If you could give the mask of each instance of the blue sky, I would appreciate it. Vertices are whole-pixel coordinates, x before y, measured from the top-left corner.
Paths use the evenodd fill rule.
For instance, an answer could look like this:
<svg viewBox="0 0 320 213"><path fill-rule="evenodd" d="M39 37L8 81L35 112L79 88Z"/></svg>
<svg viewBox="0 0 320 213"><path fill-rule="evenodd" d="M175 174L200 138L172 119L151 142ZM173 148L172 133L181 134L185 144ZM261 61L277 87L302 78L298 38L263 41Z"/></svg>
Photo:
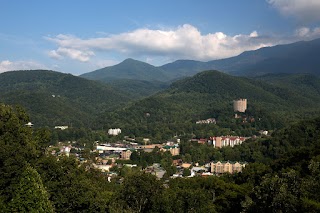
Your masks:
<svg viewBox="0 0 320 213"><path fill-rule="evenodd" d="M77 75L107 66L115 65L127 58L132 58L150 63L157 66L180 59L190 59L206 61L234 56L244 51L302 40L320 38L320 0L203 0L199 1L183 0L125 0L57 0L53 1L33 0L24 1L12 0L0 0L0 72L22 69L50 69Z"/></svg>

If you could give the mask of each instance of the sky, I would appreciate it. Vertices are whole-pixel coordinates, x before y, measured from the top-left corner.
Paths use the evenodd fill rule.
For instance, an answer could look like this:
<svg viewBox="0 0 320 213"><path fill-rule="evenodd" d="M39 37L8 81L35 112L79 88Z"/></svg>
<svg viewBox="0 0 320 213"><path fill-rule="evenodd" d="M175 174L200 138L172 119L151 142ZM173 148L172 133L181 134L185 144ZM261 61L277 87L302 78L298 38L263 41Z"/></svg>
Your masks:
<svg viewBox="0 0 320 213"><path fill-rule="evenodd" d="M0 72L15 70L46 69L78 75L108 66L116 65L127 58L131 58L159 66L181 59L208 61L235 56L245 51L253 50L263 47L290 43L303 40L312 40L320 37L320 0L152 0L30 0L26 1L16 0L0 0Z"/></svg>

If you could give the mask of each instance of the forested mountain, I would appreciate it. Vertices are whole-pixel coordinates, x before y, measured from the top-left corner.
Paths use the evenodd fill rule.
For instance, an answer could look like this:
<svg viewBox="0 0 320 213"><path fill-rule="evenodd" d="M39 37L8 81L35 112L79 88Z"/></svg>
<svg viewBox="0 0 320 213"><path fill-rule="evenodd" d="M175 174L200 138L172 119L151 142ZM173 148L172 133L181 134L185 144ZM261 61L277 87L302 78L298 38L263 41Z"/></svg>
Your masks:
<svg viewBox="0 0 320 213"><path fill-rule="evenodd" d="M112 86L113 88L126 93L127 94L131 97L135 99L140 99L154 94L162 90L166 89L170 86L170 82L150 81L139 80L129 79L119 79L108 83L108 85Z"/></svg>
<svg viewBox="0 0 320 213"><path fill-rule="evenodd" d="M117 126L123 129L126 134L139 135L156 138L163 137L169 137L178 134L194 133L200 125L195 125L195 121L212 117L217 119L217 126L229 129L229 133L233 131L244 134L250 135L254 133L252 129L271 129L283 126L295 119L308 117L319 111L320 101L320 94L313 89L302 90L309 87L309 81L302 81L299 86L287 84L287 87L275 85L263 81L231 76L217 71L204 71L192 77L178 81L172 84L169 89L150 97L134 103L113 113L106 115L105 120L99 121L108 125ZM234 115L232 101L239 98L248 98L248 109L245 116L254 118L256 122L240 124L243 121L232 119ZM206 134L217 134L222 132L213 132L215 127L210 127ZM310 91L314 95L311 97L304 95ZM279 78L279 82L284 81Z"/></svg>
<svg viewBox="0 0 320 213"><path fill-rule="evenodd" d="M110 82L119 79L132 79L150 81L167 81L170 79L163 72L160 68L155 67L147 63L131 59L127 59L122 62L116 65L100 69L92 72L86 73L80 76L92 80L97 80L106 82Z"/></svg>
<svg viewBox="0 0 320 213"><path fill-rule="evenodd" d="M40 70L33 70L31 71L17 71L2 73L0 76L0 102L8 104L17 104L23 106L30 114L32 122L37 126L42 126L67 125L92 127L94 120L98 113L114 109L120 104L123 104L130 100L129 96L122 93L102 83L92 81L88 80L68 74L64 74L52 71Z"/></svg>
<svg viewBox="0 0 320 213"><path fill-rule="evenodd" d="M246 76L258 76L270 73L307 73L316 75L320 75L320 61L317 56L320 55L320 39L309 41L302 41L294 43L261 48L257 50L244 52L237 56L223 59L204 62L192 60L180 60L157 67L151 65L146 63L131 59L127 59L119 64L101 69L81 75L84 78L108 82L113 81L116 79L132 79L150 81L173 81L187 76L191 76L199 72L207 70L219 70L233 75Z"/></svg>
<svg viewBox="0 0 320 213"><path fill-rule="evenodd" d="M255 77L253 78L256 80L263 81L281 88L289 90L302 94L302 95L311 99L313 98L317 99L320 93L320 81L319 77L313 75L307 74L292 74L281 73L277 74L269 74L261 76Z"/></svg>
<svg viewBox="0 0 320 213"><path fill-rule="evenodd" d="M229 58L204 62L185 60L181 60L159 67L169 73L179 75L180 72L187 75L191 75L204 70L214 69L238 75L250 76L263 75L269 73L308 73L318 75L320 74L320 62L317 57L320 53L320 39L309 41L303 41L290 44L280 45L269 47L260 48L260 49L252 51L247 51L237 56Z"/></svg>

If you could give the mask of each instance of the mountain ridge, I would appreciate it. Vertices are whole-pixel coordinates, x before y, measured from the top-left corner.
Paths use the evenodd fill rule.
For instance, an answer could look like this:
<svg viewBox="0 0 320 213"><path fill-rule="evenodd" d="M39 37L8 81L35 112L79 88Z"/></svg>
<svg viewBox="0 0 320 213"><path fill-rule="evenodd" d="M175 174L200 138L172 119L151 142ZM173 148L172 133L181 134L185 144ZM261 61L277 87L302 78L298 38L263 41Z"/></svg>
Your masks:
<svg viewBox="0 0 320 213"><path fill-rule="evenodd" d="M258 76L270 73L307 73L319 76L320 74L320 60L318 60L317 55L320 55L320 38L309 41L300 41L288 44L284 44L261 48L256 50L246 51L236 56L228 58L204 62L193 60L179 60L157 67L144 62L139 61L132 59L127 59L116 65L104 68L83 74L80 76L85 78L103 81L111 81L115 79L132 79L152 81L154 80L161 81L171 81L194 75L199 72L207 70L217 70L234 75L243 76Z"/></svg>

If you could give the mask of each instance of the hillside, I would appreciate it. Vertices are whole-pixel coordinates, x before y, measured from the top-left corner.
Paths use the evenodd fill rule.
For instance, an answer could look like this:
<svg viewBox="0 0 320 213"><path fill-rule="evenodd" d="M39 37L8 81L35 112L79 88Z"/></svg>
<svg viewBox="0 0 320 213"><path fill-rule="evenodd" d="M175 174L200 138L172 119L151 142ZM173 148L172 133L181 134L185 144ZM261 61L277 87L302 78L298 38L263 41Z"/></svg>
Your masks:
<svg viewBox="0 0 320 213"><path fill-rule="evenodd" d="M105 82L110 82L119 79L131 79L149 81L166 81L170 79L165 75L161 69L153 66L149 64L139 61L131 59L127 59L122 62L118 64L113 66L107 67L91 72L81 75L81 77L93 80L97 80Z"/></svg>
<svg viewBox="0 0 320 213"><path fill-rule="evenodd" d="M67 125L93 127L93 122L98 113L114 109L120 104L127 102L130 98L122 93L112 88L101 83L88 80L68 74L64 74L52 71L40 70L34 70L30 71L17 71L2 73L0 76L0 101L9 104L17 104L23 106L31 116L31 120L37 127L42 126Z"/></svg>
<svg viewBox="0 0 320 213"><path fill-rule="evenodd" d="M136 99L140 99L152 95L169 87L170 83L157 81L148 81L129 79L119 79L108 83L108 85L112 86L113 88L123 92L127 94L132 98L136 100Z"/></svg>
<svg viewBox="0 0 320 213"><path fill-rule="evenodd" d="M214 130L215 127L199 127L199 125L195 125L195 121L212 117L217 119L217 126L228 129L225 133L236 132L246 134L254 134L256 129L271 129L280 127L295 119L307 117L319 111L320 94L317 94L312 98L304 96L305 91L296 90L291 92L291 85L286 88L273 85L263 81L231 76L217 71L204 71L192 77L178 81L172 84L170 88L162 92L150 97L137 102L106 116L102 121L107 125L123 128L126 134L139 135L143 135L146 137L155 137L166 136L171 137L175 134L189 134L204 131L200 128L207 128L207 133L218 133L221 129ZM240 120L233 119L234 114L232 105L232 101L239 98L248 98L248 109L245 116L249 116L256 118L254 123L246 123L242 125ZM304 87L302 82L300 88Z"/></svg>

